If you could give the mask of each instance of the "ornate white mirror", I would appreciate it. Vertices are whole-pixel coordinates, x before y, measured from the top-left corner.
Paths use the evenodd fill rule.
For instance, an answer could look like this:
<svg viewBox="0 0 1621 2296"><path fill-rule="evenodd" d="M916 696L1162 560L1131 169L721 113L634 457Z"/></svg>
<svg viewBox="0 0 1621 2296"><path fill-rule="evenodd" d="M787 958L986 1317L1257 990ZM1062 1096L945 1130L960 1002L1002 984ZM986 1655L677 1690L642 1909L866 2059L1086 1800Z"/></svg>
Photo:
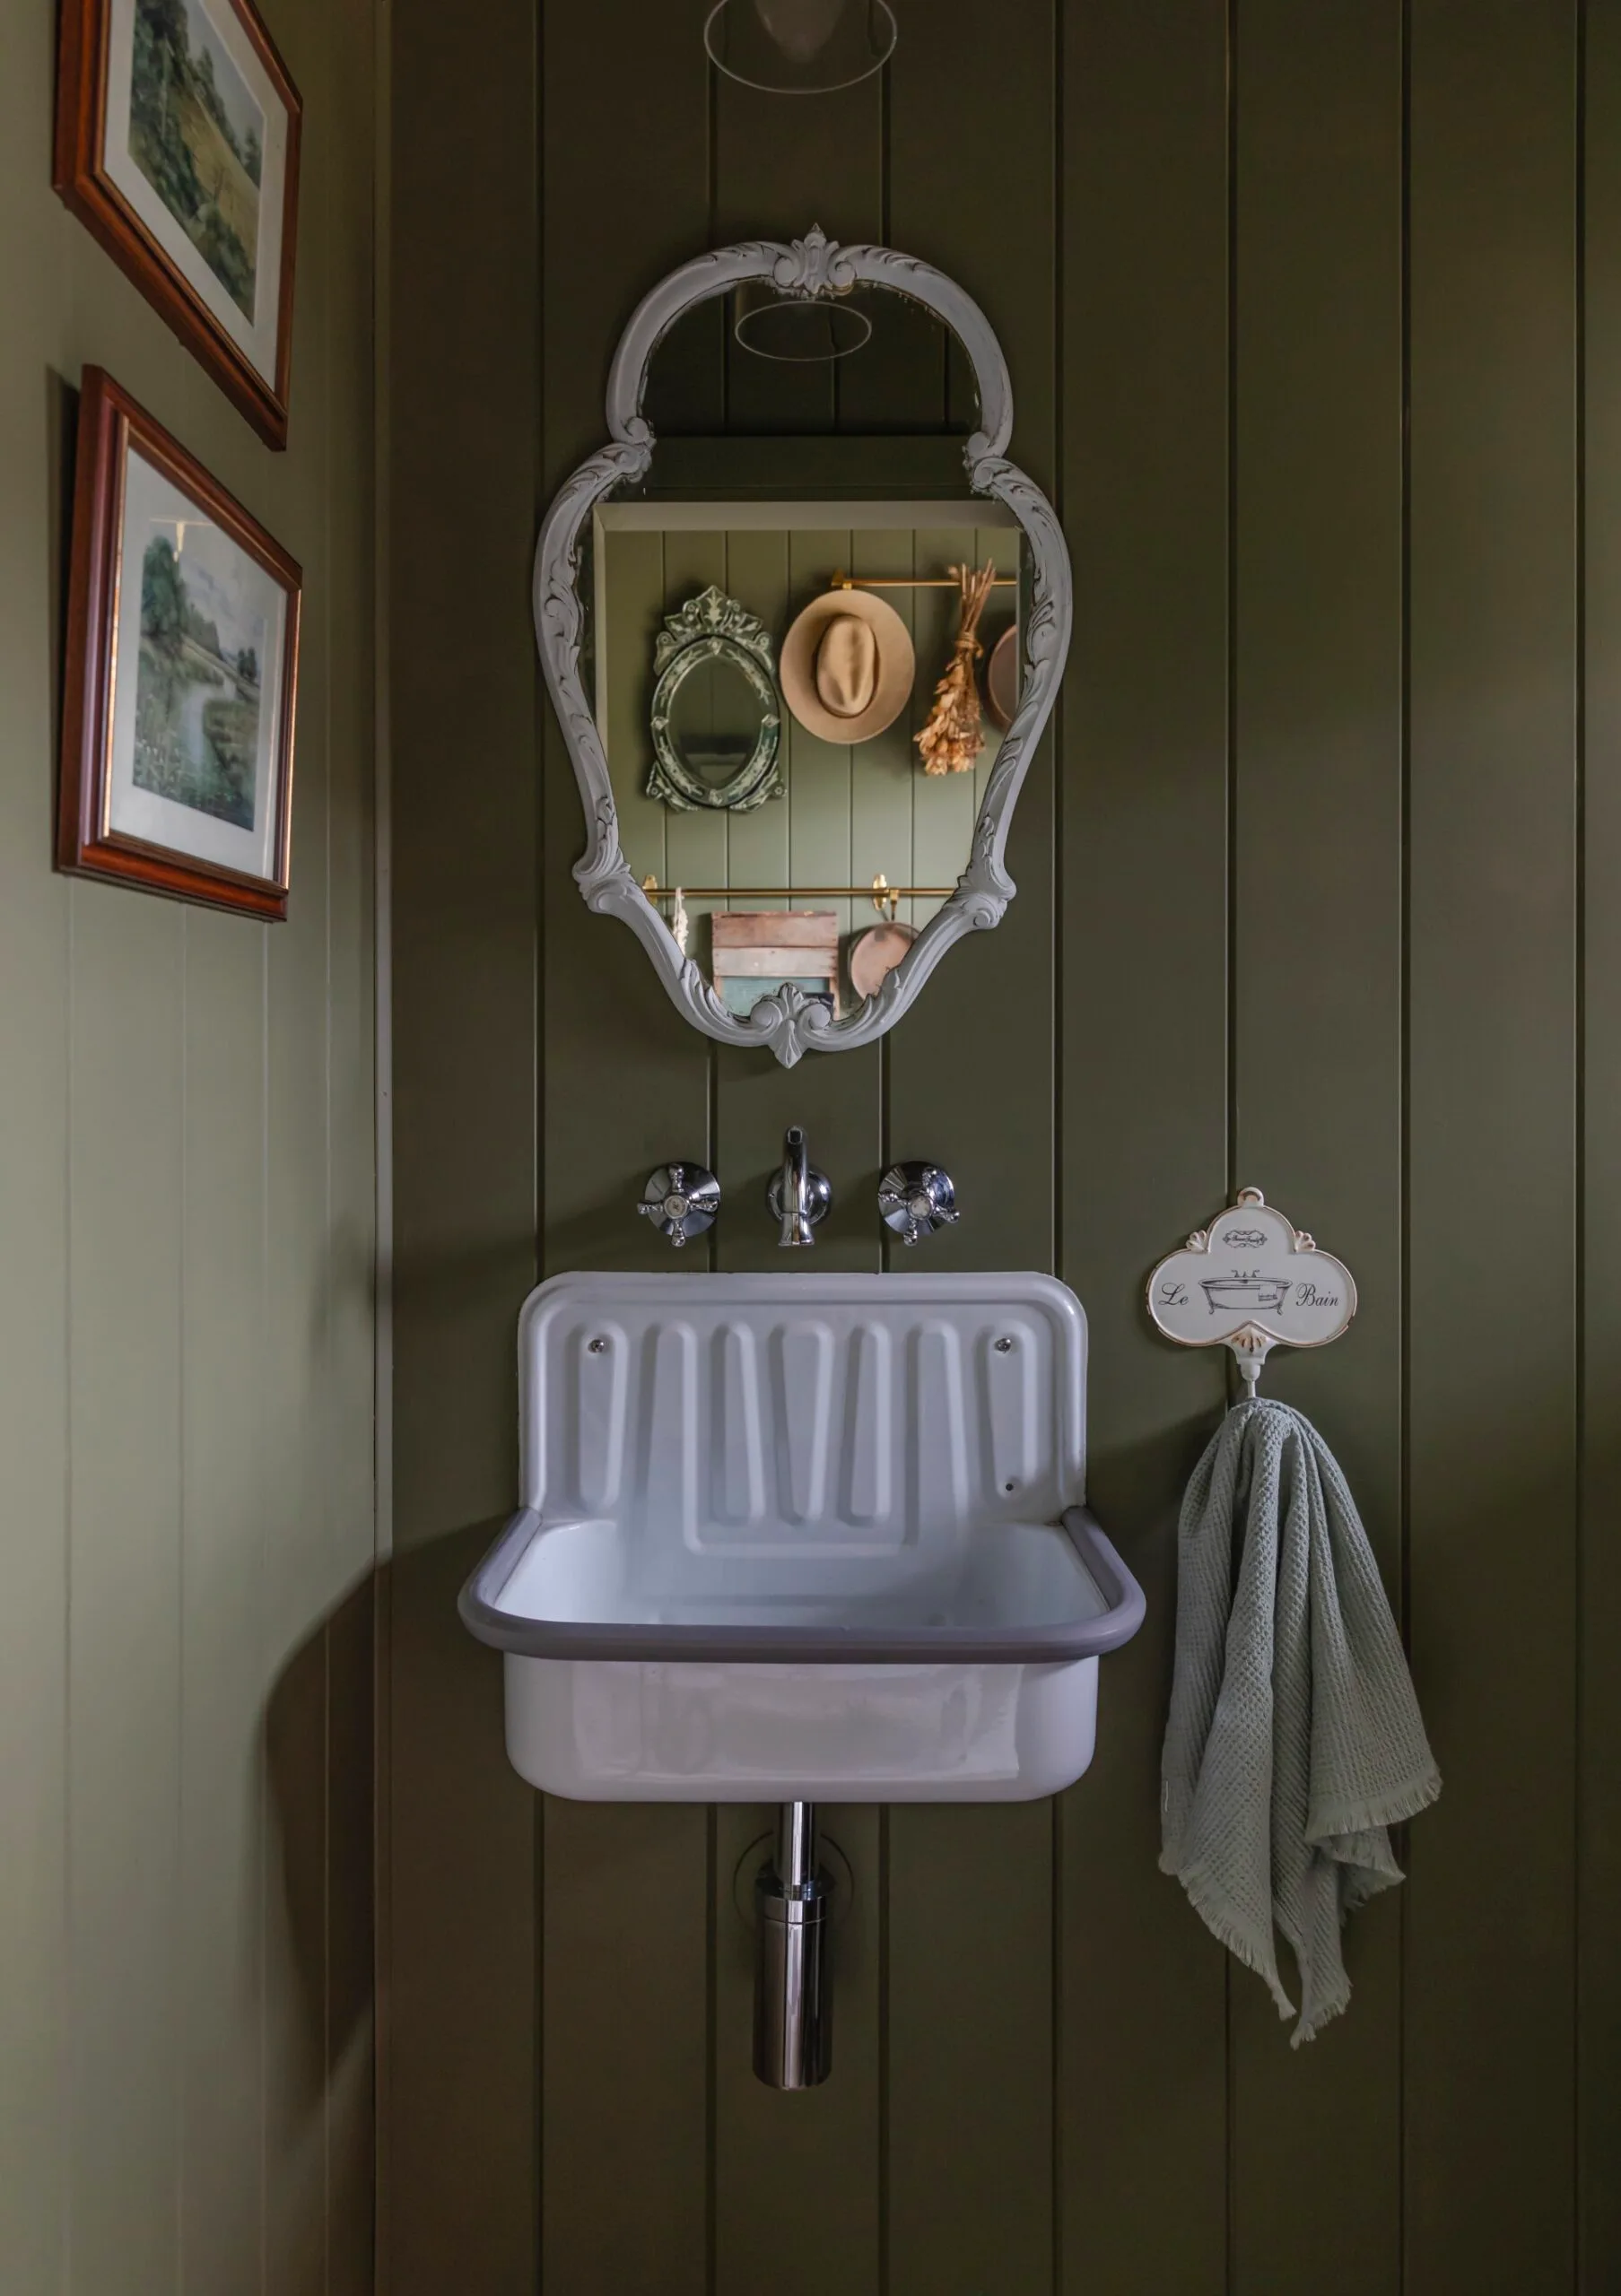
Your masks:
<svg viewBox="0 0 1621 2296"><path fill-rule="evenodd" d="M705 253L671 273L645 297L620 338L606 388L607 444L573 472L547 512L537 547L533 608L542 664L583 800L587 848L574 873L589 908L622 918L641 938L677 1007L703 1032L726 1043L768 1048L780 1062L867 1043L893 1026L954 941L998 924L1015 890L1004 859L1015 803L1065 667L1073 610L1062 532L1042 491L1005 456L1013 423L1009 377L998 341L974 300L938 270L891 248L832 244L815 228L802 241L745 243ZM977 398L978 423L963 445L967 491L946 499L689 501L643 499L656 443L643 404L655 349L684 314L727 295L743 314L848 309L870 289L907 299L946 324L965 351Z"/></svg>

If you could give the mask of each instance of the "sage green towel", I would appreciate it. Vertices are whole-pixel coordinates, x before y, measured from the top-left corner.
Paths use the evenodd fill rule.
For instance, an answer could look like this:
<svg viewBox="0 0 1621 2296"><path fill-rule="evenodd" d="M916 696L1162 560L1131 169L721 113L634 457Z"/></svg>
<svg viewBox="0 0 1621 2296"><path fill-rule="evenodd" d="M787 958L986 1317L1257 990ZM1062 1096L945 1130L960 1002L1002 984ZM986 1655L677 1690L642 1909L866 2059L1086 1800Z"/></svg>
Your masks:
<svg viewBox="0 0 1621 2296"><path fill-rule="evenodd" d="M1441 1786L1375 1560L1344 1477L1320 1436L1302 1414L1275 1401L1253 1400L1233 1407L1198 1464L1181 1510L1174 1679L1163 1759L1163 1870L1176 1875L1216 1938L1266 1979L1283 2018L1294 2013L1278 1974L1274 1926L1290 1944L1299 1969L1303 2006L1291 2045L1296 2047L1346 2006L1351 1991L1341 1957L1340 1926L1350 1912L1401 1878L1385 1830L1434 1801Z"/></svg>

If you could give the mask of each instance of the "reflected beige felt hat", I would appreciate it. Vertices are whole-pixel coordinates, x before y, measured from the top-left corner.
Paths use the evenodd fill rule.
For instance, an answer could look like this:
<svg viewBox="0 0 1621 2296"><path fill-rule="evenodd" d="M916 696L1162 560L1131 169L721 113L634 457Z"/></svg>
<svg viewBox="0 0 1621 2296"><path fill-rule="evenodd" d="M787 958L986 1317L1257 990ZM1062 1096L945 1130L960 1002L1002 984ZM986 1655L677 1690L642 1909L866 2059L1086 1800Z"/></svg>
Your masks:
<svg viewBox="0 0 1621 2296"><path fill-rule="evenodd" d="M915 678L915 659L911 634L895 609L869 591L831 588L808 604L787 631L779 656L779 681L784 700L797 722L824 741L843 744L863 743L885 730L908 705Z"/></svg>

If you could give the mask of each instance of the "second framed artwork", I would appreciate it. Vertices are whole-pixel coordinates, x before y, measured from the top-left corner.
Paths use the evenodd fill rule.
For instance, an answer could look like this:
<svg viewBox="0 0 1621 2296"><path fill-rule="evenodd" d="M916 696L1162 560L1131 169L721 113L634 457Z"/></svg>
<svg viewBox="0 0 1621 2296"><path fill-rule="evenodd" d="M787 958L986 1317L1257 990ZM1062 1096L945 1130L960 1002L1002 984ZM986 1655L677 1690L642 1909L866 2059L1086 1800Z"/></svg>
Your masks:
<svg viewBox="0 0 1621 2296"><path fill-rule="evenodd" d="M63 869L277 920L286 916L290 868L292 777L301 578L298 565L181 446L100 369L85 370L81 399L66 645L57 860Z"/></svg>
<svg viewBox="0 0 1621 2296"><path fill-rule="evenodd" d="M286 444L301 118L301 100L251 0L61 0L54 184L66 203L113 256L269 444Z"/></svg>

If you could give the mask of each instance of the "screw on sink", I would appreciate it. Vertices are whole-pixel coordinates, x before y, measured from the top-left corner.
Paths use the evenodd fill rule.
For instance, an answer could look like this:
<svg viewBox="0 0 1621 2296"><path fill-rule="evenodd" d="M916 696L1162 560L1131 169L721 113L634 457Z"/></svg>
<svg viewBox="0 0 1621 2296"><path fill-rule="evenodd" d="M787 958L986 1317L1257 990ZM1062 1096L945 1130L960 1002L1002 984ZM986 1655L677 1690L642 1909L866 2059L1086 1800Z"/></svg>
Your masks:
<svg viewBox="0 0 1621 2296"><path fill-rule="evenodd" d="M1013 1340L1007 1336L998 1337L994 1344L997 1352L1005 1353L1010 1351L1013 1345Z"/></svg>
<svg viewBox="0 0 1621 2296"><path fill-rule="evenodd" d="M588 1352L597 1355L605 1352L608 1343L605 1337L597 1336L592 1338L588 1344Z"/></svg>

